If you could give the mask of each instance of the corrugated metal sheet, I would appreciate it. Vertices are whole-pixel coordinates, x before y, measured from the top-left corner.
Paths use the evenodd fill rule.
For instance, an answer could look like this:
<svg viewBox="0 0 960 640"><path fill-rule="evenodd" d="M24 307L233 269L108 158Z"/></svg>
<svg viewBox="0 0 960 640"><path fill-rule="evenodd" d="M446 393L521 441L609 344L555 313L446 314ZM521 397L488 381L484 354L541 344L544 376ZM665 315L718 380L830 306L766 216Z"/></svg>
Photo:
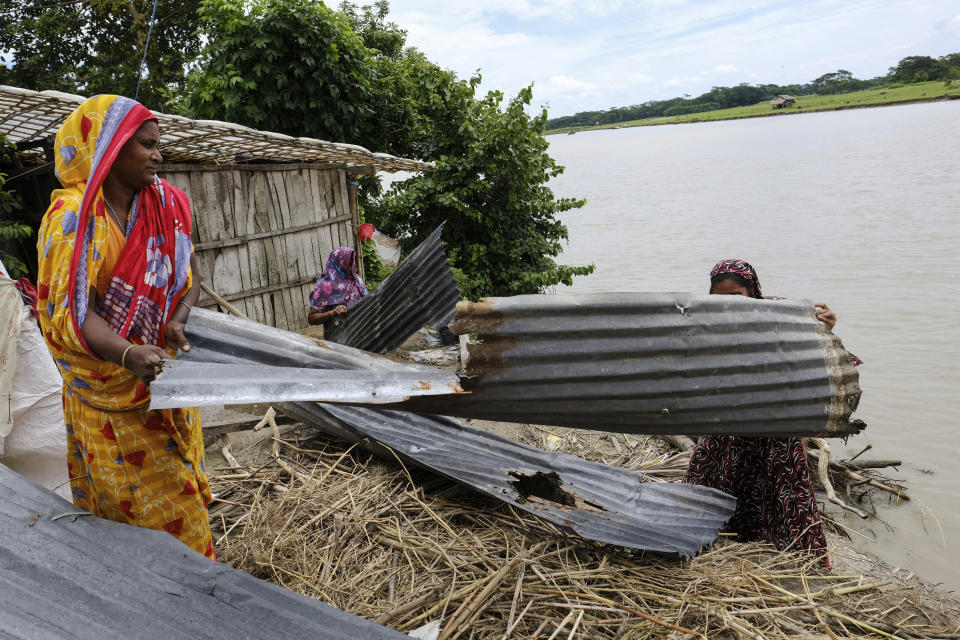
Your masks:
<svg viewBox="0 0 960 640"><path fill-rule="evenodd" d="M715 540L719 529L733 515L736 499L718 490L689 484L648 482L637 472L588 461L570 455L544 451L483 430L472 428L455 419L388 410L313 403L284 403L277 408L298 420L316 426L337 437L363 443L377 451L382 444L415 463L541 517L587 539L631 548L693 556L705 545Z"/></svg>
<svg viewBox="0 0 960 640"><path fill-rule="evenodd" d="M401 262L399 267L372 292L354 305L346 315L333 320L325 326L324 339L376 353L387 353L398 347L410 336L426 324L441 326L453 315L456 303L461 297L441 243L442 224Z"/></svg>
<svg viewBox="0 0 960 640"><path fill-rule="evenodd" d="M457 393L460 389L456 374L430 367L397 362L345 346L328 343L320 344L303 336L232 316L201 309L193 309L186 333L191 343L191 350L166 363L163 371L151 385L151 409L178 407L300 400L317 400L371 404L397 402L416 395Z"/></svg>
<svg viewBox="0 0 960 640"><path fill-rule="evenodd" d="M717 490L696 486L645 483L640 474L530 447L465 425L453 418L302 402L278 404L278 408L300 420L317 425L335 435L352 441L379 442L413 461L547 519L586 538L628 547L693 555L717 536L717 531L731 515L736 501ZM411 366L339 345L319 345L304 337L223 314L193 311L187 330L193 348L181 358L245 366L253 380L262 366L340 369L344 374L360 369L372 376L406 369ZM564 506L561 493L544 494L554 498L522 497L526 486L553 482L571 497ZM219 402L230 405L240 401L239 391L228 384L220 384ZM153 387L154 402L160 401L158 389ZM275 387L265 385L262 389L276 391Z"/></svg>
<svg viewBox="0 0 960 640"><path fill-rule="evenodd" d="M859 400L858 375L839 339L813 316L813 303L793 300L756 300L740 296L715 296L678 293L519 296L460 303L450 329L460 334L477 332L481 344L471 345L466 375L460 382L470 394L409 400L398 408L445 415L648 434L716 434L770 436L841 436L858 432L865 425L849 419Z"/></svg>
<svg viewBox="0 0 960 640"><path fill-rule="evenodd" d="M357 638L400 639L407 636L253 577L227 565L212 562L188 548L166 532L143 529L90 516L58 516L75 512L76 507L0 465L0 637L21 639L126 640L130 638L168 640L175 638L208 639L300 639L304 638L353 640Z"/></svg>

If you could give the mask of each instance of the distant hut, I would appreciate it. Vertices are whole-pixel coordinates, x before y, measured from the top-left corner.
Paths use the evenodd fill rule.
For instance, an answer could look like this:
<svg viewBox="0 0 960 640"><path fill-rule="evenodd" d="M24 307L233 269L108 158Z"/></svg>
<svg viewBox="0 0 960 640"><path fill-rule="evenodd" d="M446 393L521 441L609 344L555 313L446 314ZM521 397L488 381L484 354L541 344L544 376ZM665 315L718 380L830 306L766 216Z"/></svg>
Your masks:
<svg viewBox="0 0 960 640"><path fill-rule="evenodd" d="M794 106L796 103L796 99L789 95L779 95L770 101L772 108L777 109L788 108Z"/></svg>

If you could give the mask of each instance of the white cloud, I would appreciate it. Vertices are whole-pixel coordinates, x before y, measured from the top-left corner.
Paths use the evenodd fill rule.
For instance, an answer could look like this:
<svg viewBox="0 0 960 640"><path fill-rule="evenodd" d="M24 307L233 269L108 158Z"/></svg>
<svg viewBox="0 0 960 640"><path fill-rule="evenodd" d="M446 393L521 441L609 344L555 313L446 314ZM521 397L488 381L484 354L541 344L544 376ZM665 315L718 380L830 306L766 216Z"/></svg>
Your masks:
<svg viewBox="0 0 960 640"><path fill-rule="evenodd" d="M571 77L562 75L555 75L550 78L550 84L561 89L579 91L592 90L596 88L595 84L588 82L581 81Z"/></svg>
<svg viewBox="0 0 960 640"><path fill-rule="evenodd" d="M699 84L704 79L700 76L687 76L685 77L675 77L668 80L663 83L663 86L672 87L687 87L691 85Z"/></svg>
<svg viewBox="0 0 960 640"><path fill-rule="evenodd" d="M479 68L484 78L482 89L502 89L508 96L534 81L535 106L548 102L552 116L674 97L682 93L698 94L714 87L741 83L802 83L837 68L850 69L857 77L872 77L883 73L905 55L939 55L960 50L955 34L960 23L955 0L926 0L921 3L904 3L900 0L810 0L802 4L778 0L478 0L468 3L442 0L391 0L391 19L409 31L408 43L424 51L430 59L466 78Z"/></svg>
<svg viewBox="0 0 960 640"><path fill-rule="evenodd" d="M655 80L652 76L642 73L633 73L626 77L627 84L635 85L644 84L648 84L654 82Z"/></svg>

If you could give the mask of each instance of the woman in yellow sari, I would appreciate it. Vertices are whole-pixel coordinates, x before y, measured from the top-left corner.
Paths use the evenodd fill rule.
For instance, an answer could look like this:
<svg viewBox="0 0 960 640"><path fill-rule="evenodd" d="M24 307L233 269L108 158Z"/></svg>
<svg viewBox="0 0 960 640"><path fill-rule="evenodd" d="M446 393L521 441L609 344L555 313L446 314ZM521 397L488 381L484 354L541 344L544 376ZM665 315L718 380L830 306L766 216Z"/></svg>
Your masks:
<svg viewBox="0 0 960 640"><path fill-rule="evenodd" d="M149 386L166 358L175 357L178 348L190 350L182 329L200 293L194 279L189 202L185 194L156 176L160 163L158 123L152 113L134 100L108 95L87 99L63 122L55 141L56 175L64 188L54 191L39 233L38 308L45 338L63 376L63 397L68 449L67 458L74 504L104 518L169 532L200 553L215 558L206 506L212 496L204 472L204 451L197 409L149 410Z"/></svg>

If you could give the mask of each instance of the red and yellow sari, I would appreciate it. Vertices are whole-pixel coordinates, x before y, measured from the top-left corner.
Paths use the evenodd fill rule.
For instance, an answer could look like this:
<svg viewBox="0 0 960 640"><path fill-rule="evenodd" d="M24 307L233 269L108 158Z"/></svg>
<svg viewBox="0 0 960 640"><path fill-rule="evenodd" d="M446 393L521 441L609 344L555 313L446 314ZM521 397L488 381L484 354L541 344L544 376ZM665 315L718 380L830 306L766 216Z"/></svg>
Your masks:
<svg viewBox="0 0 960 640"><path fill-rule="evenodd" d="M212 496L203 469L205 455L197 409L149 410L150 389L128 370L101 358L86 345L81 330L88 312L90 289L96 289L98 302L94 311L106 320L114 332L136 344L155 344L165 348L164 328L179 299L192 287L189 201L184 193L161 180L137 193L125 234L107 217L101 187L122 147L145 121L155 119L151 112L131 99L110 95L94 97L82 103L60 128L55 141L56 175L64 188L54 191L39 233L38 307L43 334L63 377L63 398L68 447L67 458L74 504L104 518L169 532L192 548L212 558L214 554L206 507ZM176 348L166 348L170 357L176 357Z"/></svg>

